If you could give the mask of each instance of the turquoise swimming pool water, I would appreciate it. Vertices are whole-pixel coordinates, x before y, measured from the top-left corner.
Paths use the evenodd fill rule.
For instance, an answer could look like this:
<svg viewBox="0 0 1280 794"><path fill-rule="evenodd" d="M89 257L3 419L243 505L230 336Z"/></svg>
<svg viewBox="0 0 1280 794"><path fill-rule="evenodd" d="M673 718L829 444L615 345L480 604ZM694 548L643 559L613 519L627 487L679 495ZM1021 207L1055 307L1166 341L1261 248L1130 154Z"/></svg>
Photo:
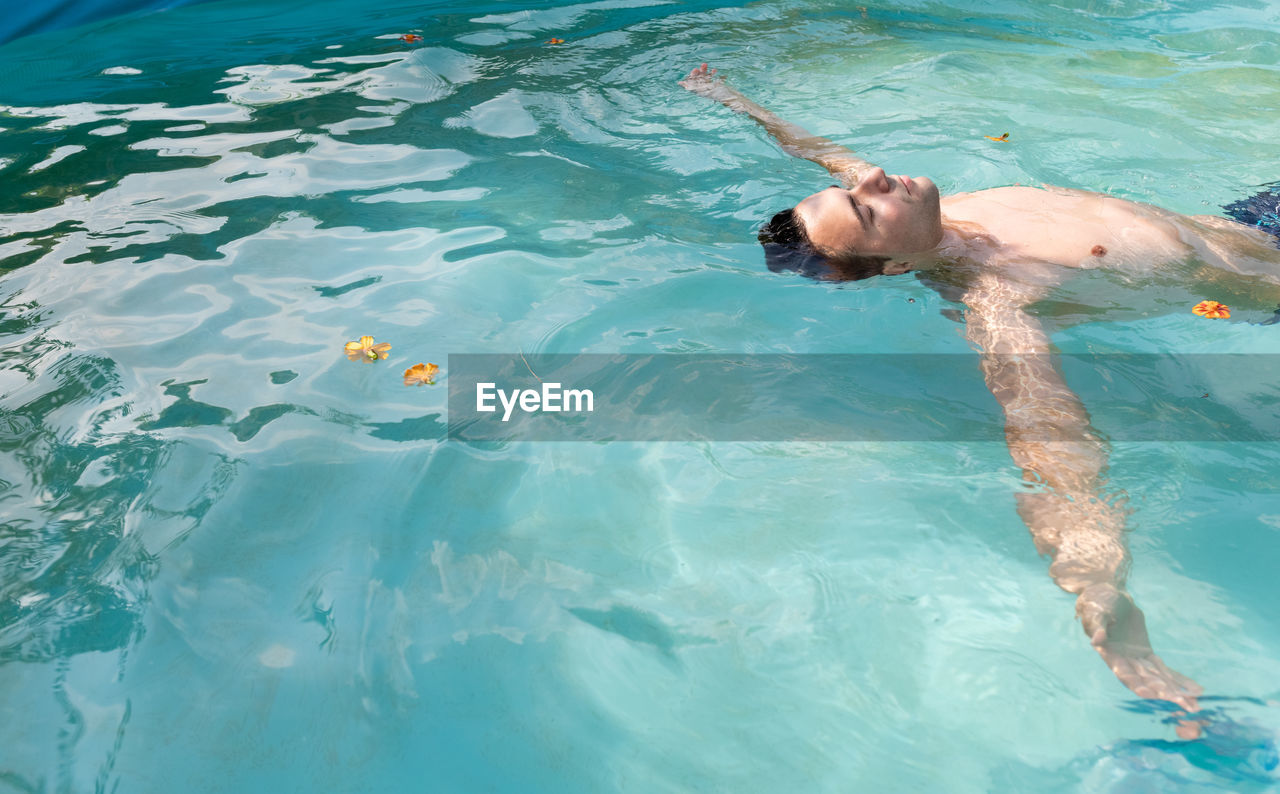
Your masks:
<svg viewBox="0 0 1280 794"><path fill-rule="evenodd" d="M1217 721L1204 742L1176 743L1166 713L1134 699L1095 656L1013 508L1019 476L1002 443L462 443L446 440L446 384L405 389L402 369L464 353L966 353L952 305L910 276L833 287L767 273L753 231L768 215L829 182L818 168L786 157L752 124L679 89L674 80L704 59L779 114L847 143L893 172L932 175L944 191L1049 181L1205 214L1278 178L1280 7L1257 2L897 2L885 7L774 0L743 6L622 0L555 6L223 0L20 39L0 47L0 703L0 791L189 791L1275 791L1280 661L1275 575L1280 556L1280 447L1273 443L1115 443L1111 480L1131 501L1132 586L1163 659L1205 685ZM1053 338L1064 351L1280 353L1278 327L1202 320L1187 310L1198 289L1147 274L1087 279ZM341 347L365 333L394 345L386 362L348 362ZM1185 375L1225 400L1269 385L1220 381L1210 369ZM928 397L903 381L904 400Z"/></svg>

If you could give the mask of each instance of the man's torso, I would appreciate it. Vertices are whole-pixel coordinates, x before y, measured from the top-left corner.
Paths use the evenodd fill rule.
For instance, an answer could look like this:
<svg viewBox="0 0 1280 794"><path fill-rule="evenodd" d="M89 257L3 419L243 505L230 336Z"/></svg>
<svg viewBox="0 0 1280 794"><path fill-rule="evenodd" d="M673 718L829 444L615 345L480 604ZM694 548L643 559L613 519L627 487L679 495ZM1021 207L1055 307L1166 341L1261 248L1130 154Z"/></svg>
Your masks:
<svg viewBox="0 0 1280 794"><path fill-rule="evenodd" d="M1126 278L1118 282L1134 288L1157 281L1185 281L1257 308L1273 308L1280 299L1280 254L1271 235L1244 224L1216 216L1186 216L1149 205L1098 194L1057 188L1044 189L1012 186L949 196L941 200L945 221L959 232L958 248L945 253L977 267L977 272L1000 273L995 282L1003 285L992 298L1016 305L1040 298L1068 281L1071 270L1102 269L1138 276L1138 281ZM1145 306L1138 291L1128 297L1138 311ZM962 283L970 279L967 268L955 274Z"/></svg>
<svg viewBox="0 0 1280 794"><path fill-rule="evenodd" d="M946 220L960 223L962 230L980 231L980 235L969 237L975 248L968 253L971 258L996 264L1006 262L1038 262L1073 268L1148 268L1187 257L1194 251L1181 233L1174 214L1157 208L1099 194L1057 189L1048 190L1019 186L1011 186L949 196L941 201Z"/></svg>

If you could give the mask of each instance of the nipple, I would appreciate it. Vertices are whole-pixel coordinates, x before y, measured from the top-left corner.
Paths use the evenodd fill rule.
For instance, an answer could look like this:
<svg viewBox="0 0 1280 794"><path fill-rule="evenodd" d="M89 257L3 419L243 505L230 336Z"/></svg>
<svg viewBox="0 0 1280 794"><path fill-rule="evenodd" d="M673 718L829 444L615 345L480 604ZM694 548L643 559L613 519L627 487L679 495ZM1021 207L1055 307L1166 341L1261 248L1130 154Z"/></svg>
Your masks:
<svg viewBox="0 0 1280 794"><path fill-rule="evenodd" d="M1102 256L1106 254L1107 250L1104 246L1100 245L1095 245L1091 250L1091 254L1095 256Z"/></svg>

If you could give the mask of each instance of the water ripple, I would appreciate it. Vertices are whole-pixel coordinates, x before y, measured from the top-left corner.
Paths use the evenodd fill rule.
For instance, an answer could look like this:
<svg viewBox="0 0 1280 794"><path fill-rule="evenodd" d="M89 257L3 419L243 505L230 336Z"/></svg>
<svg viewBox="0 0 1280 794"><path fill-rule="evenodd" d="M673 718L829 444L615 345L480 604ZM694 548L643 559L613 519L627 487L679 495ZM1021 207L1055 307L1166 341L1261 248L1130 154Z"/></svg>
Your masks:
<svg viewBox="0 0 1280 794"><path fill-rule="evenodd" d="M860 10L787 0L733 7L619 0L517 10L269 0L199 4L5 45L0 134L0 662L11 719L0 732L0 780L29 790L149 790L151 779L258 791L269 768L313 790L495 789L562 790L930 790L944 774L957 792L1007 780L1009 790L1070 790L1073 770L1151 783L1139 762L1190 759L1206 787L1234 778L1230 756L1141 743L1168 727L1151 715L1116 708L1128 698L1073 626L1070 600L1054 589L1012 506L1019 477L998 445L462 445L448 442L444 387L404 388L401 371L455 353L621 351L965 352L947 302L913 280L828 288L767 273L753 235L761 220L828 181L817 167L789 158L751 122L678 89L680 72L710 59L763 104L904 173L933 173L956 189L1045 180L1206 212L1268 175L1256 157L1269 132L1257 109L1277 106L1280 21L1269 11L1152 0L1054 5L909 2ZM1265 693L1277 675L1267 547L1276 533L1274 449L1117 449L1112 477L1134 498L1135 583L1163 651L1217 688ZM1186 296L1144 277L1083 282L1062 300L1063 345L1266 347L1256 326L1205 324L1153 304ZM367 334L393 345L386 362L349 362L342 345ZM998 149L981 137L1007 128L1018 143Z"/></svg>

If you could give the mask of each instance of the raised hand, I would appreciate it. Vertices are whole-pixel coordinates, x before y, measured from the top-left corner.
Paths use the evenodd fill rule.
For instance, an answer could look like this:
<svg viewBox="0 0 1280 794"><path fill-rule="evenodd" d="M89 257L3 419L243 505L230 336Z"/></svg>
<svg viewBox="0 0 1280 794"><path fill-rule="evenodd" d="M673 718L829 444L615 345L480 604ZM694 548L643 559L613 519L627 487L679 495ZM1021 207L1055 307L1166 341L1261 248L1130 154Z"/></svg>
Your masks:
<svg viewBox="0 0 1280 794"><path fill-rule="evenodd" d="M787 121L753 101L725 82L715 69L710 69L705 62L688 73L678 84L693 93L719 102L732 111L748 115L767 130L786 153L816 162L851 187L859 175L873 167L854 155L850 150L825 138L814 135L798 125Z"/></svg>
<svg viewBox="0 0 1280 794"><path fill-rule="evenodd" d="M683 79L677 83L695 94L722 102L739 96L737 92L727 86L722 77L718 76L716 69L709 69L707 63L703 63L694 69Z"/></svg>

